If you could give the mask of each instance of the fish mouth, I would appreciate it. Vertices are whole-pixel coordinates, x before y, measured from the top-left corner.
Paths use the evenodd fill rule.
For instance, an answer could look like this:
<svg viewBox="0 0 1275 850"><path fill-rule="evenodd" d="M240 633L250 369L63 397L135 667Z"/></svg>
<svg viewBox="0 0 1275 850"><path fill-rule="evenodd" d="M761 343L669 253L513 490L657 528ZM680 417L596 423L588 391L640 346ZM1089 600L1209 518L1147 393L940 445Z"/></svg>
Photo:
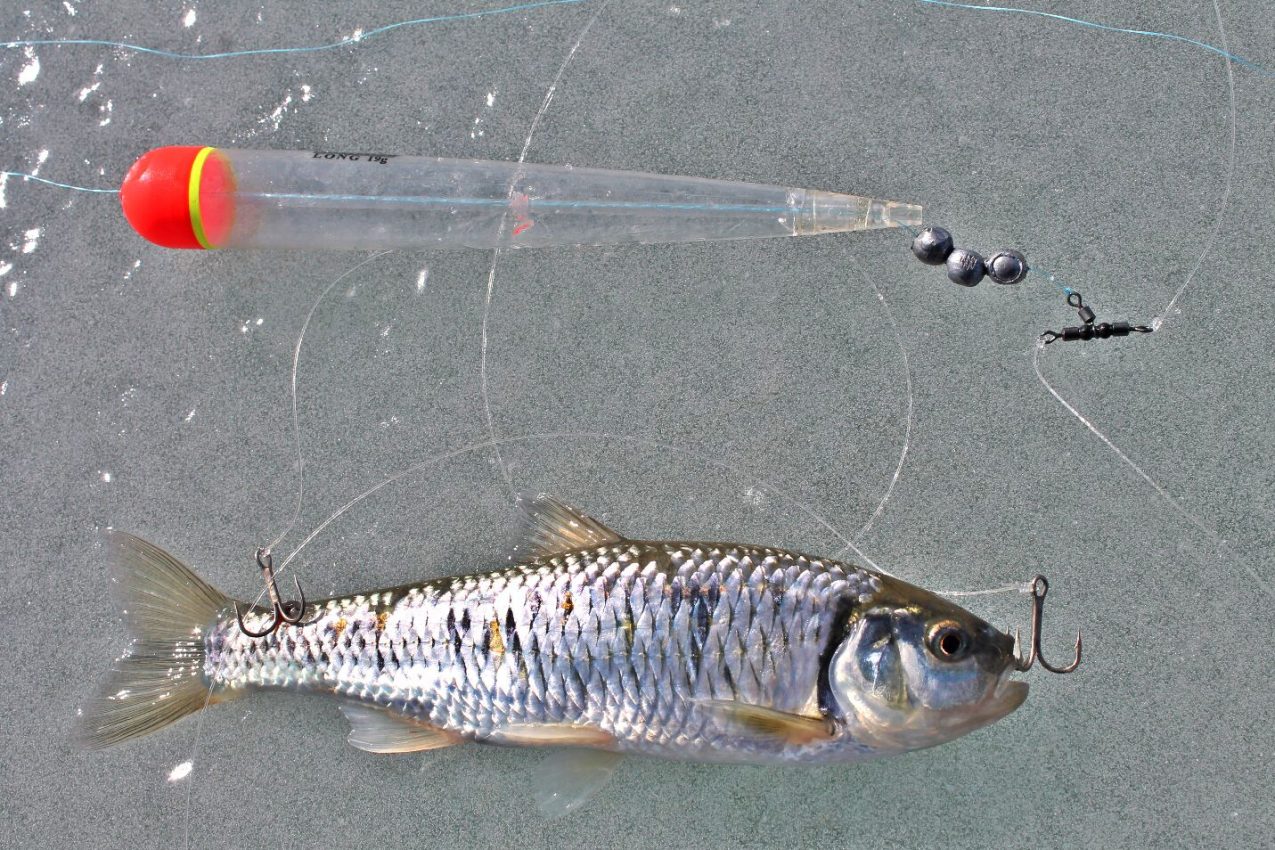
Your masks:
<svg viewBox="0 0 1275 850"><path fill-rule="evenodd" d="M985 716L988 723L1001 719L1011 713L1024 703L1029 691L1029 684L1020 681L1005 679L997 688L993 697L985 706L985 711L981 713Z"/></svg>

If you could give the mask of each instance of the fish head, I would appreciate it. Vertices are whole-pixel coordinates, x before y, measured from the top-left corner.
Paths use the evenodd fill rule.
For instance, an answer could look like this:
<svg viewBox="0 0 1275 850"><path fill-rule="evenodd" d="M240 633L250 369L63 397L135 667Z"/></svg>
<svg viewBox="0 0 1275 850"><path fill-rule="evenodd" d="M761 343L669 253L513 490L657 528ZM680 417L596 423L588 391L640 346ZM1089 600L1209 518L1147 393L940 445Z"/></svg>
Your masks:
<svg viewBox="0 0 1275 850"><path fill-rule="evenodd" d="M1026 699L1028 685L1010 679L1016 660L1014 640L966 610L934 594L889 577L881 577L881 589L867 601L855 604L843 624L843 638L831 655L827 670L828 693L835 705L834 713L851 738L881 751L899 752L941 744L998 720L1015 710Z"/></svg>

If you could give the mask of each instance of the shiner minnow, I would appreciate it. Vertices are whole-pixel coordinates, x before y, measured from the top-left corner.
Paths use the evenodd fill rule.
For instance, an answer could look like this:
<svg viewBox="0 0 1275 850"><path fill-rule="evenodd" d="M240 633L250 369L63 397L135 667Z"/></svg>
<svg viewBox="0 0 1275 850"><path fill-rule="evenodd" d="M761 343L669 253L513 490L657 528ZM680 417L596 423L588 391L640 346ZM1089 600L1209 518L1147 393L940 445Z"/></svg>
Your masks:
<svg viewBox="0 0 1275 850"><path fill-rule="evenodd" d="M285 623L259 639L276 612L254 605L237 620L235 604L165 552L129 534L109 534L136 643L117 666L103 696L86 714L85 739L102 747L154 731L209 704L236 698L255 688L287 688L335 696L352 727L349 743L368 752L393 753L427 750L469 742L576 747L555 769L559 784L544 786L541 807L560 813L572 809L606 781L620 754L635 753L682 760L748 763L823 763L860 761L940 744L1001 719L1023 703L1029 687L1009 677L1024 666L1013 640L969 612L925 590L864 568L771 548L727 544L630 541L560 501L543 496L525 502L527 551L518 566L308 603L300 624ZM1034 617L1033 654L1037 648L1040 593Z"/></svg>

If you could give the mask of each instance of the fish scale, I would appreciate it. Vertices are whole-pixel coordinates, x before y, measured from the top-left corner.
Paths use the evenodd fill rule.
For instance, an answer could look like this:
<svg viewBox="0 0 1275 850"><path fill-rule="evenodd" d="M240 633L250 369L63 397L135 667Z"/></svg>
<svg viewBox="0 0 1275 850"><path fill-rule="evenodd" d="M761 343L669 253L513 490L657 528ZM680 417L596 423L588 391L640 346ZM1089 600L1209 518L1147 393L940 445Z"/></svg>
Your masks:
<svg viewBox="0 0 1275 850"><path fill-rule="evenodd" d="M362 595L322 600L311 605L305 625L284 627L260 640L244 635L231 615L209 631L205 674L223 687L270 686L327 692L400 713L469 739L501 741L502 730L528 724L568 724L601 730L615 737L615 749L677 758L744 760L775 747L774 742L745 734L709 710L705 700L738 700L783 712L817 714L820 665L836 612L868 600L880 585L875 575L855 567L780 550L695 543L624 542L561 554L490 574L443 579ZM259 608L244 616L251 630L264 625L269 612Z"/></svg>

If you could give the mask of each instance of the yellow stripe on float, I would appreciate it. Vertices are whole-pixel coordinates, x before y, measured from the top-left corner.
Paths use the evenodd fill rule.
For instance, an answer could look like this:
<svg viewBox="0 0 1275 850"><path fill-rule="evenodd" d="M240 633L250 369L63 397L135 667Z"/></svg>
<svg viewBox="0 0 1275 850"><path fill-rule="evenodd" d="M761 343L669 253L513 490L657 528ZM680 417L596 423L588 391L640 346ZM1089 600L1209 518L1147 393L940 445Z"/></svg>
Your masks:
<svg viewBox="0 0 1275 850"><path fill-rule="evenodd" d="M200 189L203 167L207 158L216 149L212 147L204 147L197 154L192 164L188 188L188 199L190 220L195 237L202 248L209 249L215 247L208 242L203 224L200 205Z"/></svg>

